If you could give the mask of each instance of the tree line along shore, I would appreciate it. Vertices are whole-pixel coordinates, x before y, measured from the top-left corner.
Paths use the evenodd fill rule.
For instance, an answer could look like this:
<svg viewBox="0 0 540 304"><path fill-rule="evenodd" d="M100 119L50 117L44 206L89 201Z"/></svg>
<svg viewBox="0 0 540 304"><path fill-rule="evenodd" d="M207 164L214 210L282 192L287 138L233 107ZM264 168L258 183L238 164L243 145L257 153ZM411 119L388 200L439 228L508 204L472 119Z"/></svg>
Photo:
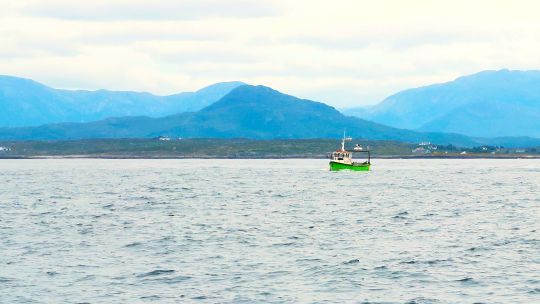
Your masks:
<svg viewBox="0 0 540 304"><path fill-rule="evenodd" d="M100 139L57 141L0 141L0 158L113 158L263 158L326 158L328 154L339 147L340 141L336 139L286 139L264 140L238 139L177 139L164 137L149 139ZM352 144L360 143L364 149L370 149L373 157L378 158L540 158L540 147L518 148L495 147L491 146L467 147L459 147L451 145L437 145L429 143L421 143L417 144L382 140L353 140Z"/></svg>

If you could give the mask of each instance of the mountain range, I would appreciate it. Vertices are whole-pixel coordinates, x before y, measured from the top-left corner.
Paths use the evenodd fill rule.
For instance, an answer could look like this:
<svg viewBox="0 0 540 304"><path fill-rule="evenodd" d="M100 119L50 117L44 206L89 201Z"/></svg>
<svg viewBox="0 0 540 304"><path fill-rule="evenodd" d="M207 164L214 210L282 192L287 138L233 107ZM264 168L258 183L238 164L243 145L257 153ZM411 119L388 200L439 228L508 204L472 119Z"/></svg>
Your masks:
<svg viewBox="0 0 540 304"><path fill-rule="evenodd" d="M148 138L162 136L190 138L243 138L266 139L327 138L339 138L346 128L348 135L357 138L376 140L396 140L410 142L430 141L434 143L466 146L503 143L511 147L516 140L525 145L540 145L540 140L526 138L494 139L485 140L456 134L414 131L390 127L358 118L345 116L334 108L323 103L297 98L263 86L242 85L234 89L218 101L196 112L188 112L159 118L143 117L142 116L113 118L87 123L68 123L52 124L36 127L12 128L0 128L0 139L6 140L21 139L55 140L95 138Z"/></svg>
<svg viewBox="0 0 540 304"><path fill-rule="evenodd" d="M540 71L522 71L500 70L498 71L485 71L471 75L458 78L454 81L401 91L385 99L380 103L371 107L347 109L345 113L390 126L421 131L457 133L475 137L516 136L540 137Z"/></svg>
<svg viewBox="0 0 540 304"><path fill-rule="evenodd" d="M96 91L55 89L28 79L6 76L0 76L0 105L2 109L0 113L0 127L15 127L36 126L44 124L67 122L86 122L95 121L111 117L132 116L142 115L152 117L160 117L183 112L199 110L215 102L235 88L245 83L239 82L228 82L218 83L204 88L195 92L187 92L165 96L159 96L143 92L98 90Z"/></svg>
<svg viewBox="0 0 540 304"><path fill-rule="evenodd" d="M368 119L348 116L323 103L294 97L264 86L253 86L238 82L217 83L196 92L162 96L136 92L94 91L73 91L53 89L30 80L6 76L0 76L0 140L53 140L99 138L126 138L166 136L192 138L241 138L264 139L336 138L346 130L349 136L373 140L393 140L409 142L430 141L437 144L472 145L539 146L540 142L538 131L538 87L535 87L540 72L522 72L502 70L485 72L459 78L452 82L403 91L388 98L380 104L370 108L357 109L355 114Z"/></svg>

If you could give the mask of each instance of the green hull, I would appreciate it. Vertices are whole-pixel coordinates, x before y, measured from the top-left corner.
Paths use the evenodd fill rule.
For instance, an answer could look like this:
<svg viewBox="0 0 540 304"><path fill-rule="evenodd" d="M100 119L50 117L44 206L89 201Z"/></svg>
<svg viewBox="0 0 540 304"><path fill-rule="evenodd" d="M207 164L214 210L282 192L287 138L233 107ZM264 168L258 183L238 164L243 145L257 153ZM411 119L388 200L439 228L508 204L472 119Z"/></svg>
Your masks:
<svg viewBox="0 0 540 304"><path fill-rule="evenodd" d="M370 164L360 164L356 163L351 165L331 161L330 164L330 171L350 170L357 171L369 171L370 167Z"/></svg>

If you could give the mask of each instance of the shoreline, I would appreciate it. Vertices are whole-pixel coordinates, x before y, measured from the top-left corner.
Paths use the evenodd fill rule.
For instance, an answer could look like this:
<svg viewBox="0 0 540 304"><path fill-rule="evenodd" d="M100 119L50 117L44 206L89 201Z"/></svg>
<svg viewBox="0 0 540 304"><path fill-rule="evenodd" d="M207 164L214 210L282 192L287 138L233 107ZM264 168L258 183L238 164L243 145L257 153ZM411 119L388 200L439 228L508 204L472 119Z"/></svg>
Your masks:
<svg viewBox="0 0 540 304"><path fill-rule="evenodd" d="M331 139L261 140L239 139L188 139L165 141L153 139L93 139L91 140L56 141L0 141L0 159L161 159L326 159L330 153L340 146L339 141ZM370 149L373 159L535 159L540 158L540 147L525 148L483 147L473 147L437 146L425 154L415 153L419 145L415 144L392 141L376 140L362 140L362 144ZM359 155L353 158L362 158L366 155Z"/></svg>
<svg viewBox="0 0 540 304"><path fill-rule="evenodd" d="M146 159L150 160L169 159L240 159L238 160L247 159L270 159L328 159L325 157L303 156L298 155L272 156L251 157L247 156L206 156L202 155L196 156L181 156L159 155L154 156L132 155L37 155L35 156L0 156L0 160L14 160L19 159L23 160L34 159L40 160L55 159L109 159L113 160L132 159ZM383 156L372 156L371 159L407 159L411 160L418 159L540 159L540 155L515 155L501 156L471 155L466 156L460 155L449 155L445 156L441 155L430 156L424 155L419 156L413 155L393 155Z"/></svg>

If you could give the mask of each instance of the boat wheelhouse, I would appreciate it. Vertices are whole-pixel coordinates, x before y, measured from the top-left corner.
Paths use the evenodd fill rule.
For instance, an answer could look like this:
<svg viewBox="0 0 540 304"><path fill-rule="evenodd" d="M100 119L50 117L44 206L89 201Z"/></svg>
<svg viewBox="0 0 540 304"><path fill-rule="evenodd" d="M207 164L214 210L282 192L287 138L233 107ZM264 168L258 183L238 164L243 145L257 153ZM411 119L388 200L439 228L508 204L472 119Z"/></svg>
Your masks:
<svg viewBox="0 0 540 304"><path fill-rule="evenodd" d="M342 139L341 148L333 152L330 156L331 160L329 164L331 171L347 170L360 171L369 171L370 167L370 153L369 149L364 149L358 144L354 147L352 151L345 150L345 142L353 139L345 137ZM357 162L353 161L352 154L354 153L362 153L367 154L367 160L363 162Z"/></svg>

